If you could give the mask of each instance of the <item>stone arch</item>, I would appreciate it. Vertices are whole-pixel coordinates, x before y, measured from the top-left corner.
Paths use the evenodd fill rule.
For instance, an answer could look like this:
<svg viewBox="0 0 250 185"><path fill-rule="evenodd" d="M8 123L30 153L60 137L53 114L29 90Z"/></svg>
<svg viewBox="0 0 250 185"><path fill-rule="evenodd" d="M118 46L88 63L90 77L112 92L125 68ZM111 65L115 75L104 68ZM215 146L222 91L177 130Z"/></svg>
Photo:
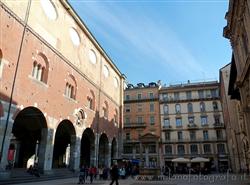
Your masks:
<svg viewBox="0 0 250 185"><path fill-rule="evenodd" d="M53 157L52 168L63 168L68 167L73 168L74 166L73 162L74 162L73 158L74 156L74 149L76 145L76 132L74 127L71 121L70 121L66 119L59 123L56 130L54 146Z"/></svg>
<svg viewBox="0 0 250 185"><path fill-rule="evenodd" d="M27 107L17 113L14 120L12 131L13 136L11 140L10 145L14 145L15 150L15 164L14 162L15 167L23 168L27 168L28 163L34 163L34 162L38 163L39 167L43 168L44 160L42 160L44 157L44 153L39 149L45 147L46 143L44 142L47 137L47 124L46 119L42 112L38 108L34 107Z"/></svg>
<svg viewBox="0 0 250 185"><path fill-rule="evenodd" d="M81 142L81 146L80 165L83 166L81 165L91 166L95 164L95 136L93 130L90 128L86 128L83 133L82 136Z"/></svg>

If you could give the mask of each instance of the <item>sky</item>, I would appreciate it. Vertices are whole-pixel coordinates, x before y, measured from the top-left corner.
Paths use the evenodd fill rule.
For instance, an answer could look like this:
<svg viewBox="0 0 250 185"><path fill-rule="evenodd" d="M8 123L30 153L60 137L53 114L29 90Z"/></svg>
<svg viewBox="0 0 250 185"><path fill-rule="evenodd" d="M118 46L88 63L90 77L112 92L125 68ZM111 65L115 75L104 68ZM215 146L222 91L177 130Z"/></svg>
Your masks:
<svg viewBox="0 0 250 185"><path fill-rule="evenodd" d="M188 79L192 82L202 81L219 80L219 69L229 63L231 59L231 47L229 41L223 37L223 29L226 25L225 14L228 9L228 0L107 0L68 0L76 12L80 17L111 59L119 69L127 78L128 83L136 84L142 82L146 84L150 82L156 82L160 79L162 84L170 85L171 84L186 83Z"/></svg>

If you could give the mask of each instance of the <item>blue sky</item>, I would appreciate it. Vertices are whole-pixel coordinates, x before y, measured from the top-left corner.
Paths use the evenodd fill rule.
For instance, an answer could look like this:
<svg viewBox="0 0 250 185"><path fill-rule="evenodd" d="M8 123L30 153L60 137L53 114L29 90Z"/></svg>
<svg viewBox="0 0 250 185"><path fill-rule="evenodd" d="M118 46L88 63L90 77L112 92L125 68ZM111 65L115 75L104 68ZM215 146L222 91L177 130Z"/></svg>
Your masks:
<svg viewBox="0 0 250 185"><path fill-rule="evenodd" d="M230 62L231 56L231 49L229 41L223 37L223 28L226 24L225 15L228 9L228 0L129 0L111 0L107 1L101 0L94 1L88 0L69 0L72 6L113 61L118 67L127 77L128 82L135 84L141 82L148 83L152 81L156 81L161 80L163 84L171 84L189 81L219 80L219 69Z"/></svg>

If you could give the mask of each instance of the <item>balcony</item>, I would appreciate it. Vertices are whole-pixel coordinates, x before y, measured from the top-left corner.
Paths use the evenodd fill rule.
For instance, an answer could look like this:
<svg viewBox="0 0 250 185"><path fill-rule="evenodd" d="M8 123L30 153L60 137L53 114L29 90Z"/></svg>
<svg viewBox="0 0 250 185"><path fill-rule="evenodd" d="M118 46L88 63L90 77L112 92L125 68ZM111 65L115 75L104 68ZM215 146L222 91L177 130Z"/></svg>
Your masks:
<svg viewBox="0 0 250 185"><path fill-rule="evenodd" d="M123 139L123 143L129 144L129 143L133 144L131 143L139 143L139 140L133 139Z"/></svg>
<svg viewBox="0 0 250 185"><path fill-rule="evenodd" d="M195 96L194 94L191 98L187 98L184 94L184 96L179 96L179 98L175 98L171 96L167 97L162 97L160 94L160 102L163 103L168 103L183 102L195 101L200 100L198 101L203 100L214 100L219 99L219 95L214 96L210 95L207 95L203 97L199 97L198 95Z"/></svg>
<svg viewBox="0 0 250 185"><path fill-rule="evenodd" d="M124 129L135 128L145 128L146 127L146 123L125 123L124 125Z"/></svg>
<svg viewBox="0 0 250 185"><path fill-rule="evenodd" d="M196 124L192 123L193 124L188 124L187 127L189 129L198 129L198 126Z"/></svg>
<svg viewBox="0 0 250 185"><path fill-rule="evenodd" d="M224 123L214 123L213 126L214 124L214 128L224 128L225 127Z"/></svg>
<svg viewBox="0 0 250 185"><path fill-rule="evenodd" d="M172 126L170 125L166 125L162 127L162 130L171 130L172 128Z"/></svg>

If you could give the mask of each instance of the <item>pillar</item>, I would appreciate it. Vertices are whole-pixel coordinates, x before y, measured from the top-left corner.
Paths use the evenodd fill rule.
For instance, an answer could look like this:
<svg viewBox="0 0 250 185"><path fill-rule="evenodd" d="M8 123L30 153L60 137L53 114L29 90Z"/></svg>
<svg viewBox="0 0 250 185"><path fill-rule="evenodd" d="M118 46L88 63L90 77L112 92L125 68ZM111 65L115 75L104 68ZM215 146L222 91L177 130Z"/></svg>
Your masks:
<svg viewBox="0 0 250 185"><path fill-rule="evenodd" d="M55 134L55 130L53 129L44 128L43 127L41 136L42 134L41 140L39 144L38 157L38 165L39 169L40 169L45 173L51 173L53 156L53 145L54 147L53 139Z"/></svg>
<svg viewBox="0 0 250 185"><path fill-rule="evenodd" d="M112 142L108 142L108 151L106 155L105 154L105 159L107 159L107 167L111 167L111 154L112 146Z"/></svg>
<svg viewBox="0 0 250 185"><path fill-rule="evenodd" d="M70 156L70 161L69 166L71 170L78 170L80 166L80 152L81 152L80 148L81 144L81 140L80 137L75 136L77 135L72 135L71 138Z"/></svg>
<svg viewBox="0 0 250 185"><path fill-rule="evenodd" d="M94 145L93 156L91 153L91 164L92 164L97 167L99 166L98 155L99 157L99 134L97 133L96 132L95 137Z"/></svg>

